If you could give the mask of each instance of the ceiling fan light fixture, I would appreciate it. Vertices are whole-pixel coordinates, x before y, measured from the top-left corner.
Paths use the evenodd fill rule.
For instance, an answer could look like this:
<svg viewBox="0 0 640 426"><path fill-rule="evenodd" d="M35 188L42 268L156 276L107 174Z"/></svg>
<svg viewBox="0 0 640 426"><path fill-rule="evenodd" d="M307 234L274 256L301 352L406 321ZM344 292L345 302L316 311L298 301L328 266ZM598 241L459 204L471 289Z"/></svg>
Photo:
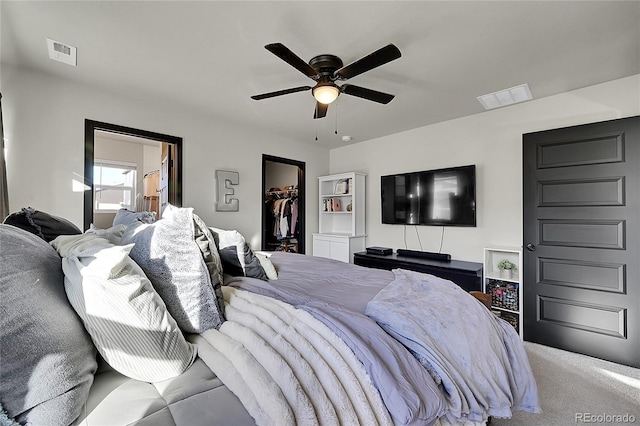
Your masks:
<svg viewBox="0 0 640 426"><path fill-rule="evenodd" d="M337 86L333 84L328 84L326 85L319 85L314 88L312 92L315 99L319 102L323 104L329 104L335 101L338 96L340 92Z"/></svg>

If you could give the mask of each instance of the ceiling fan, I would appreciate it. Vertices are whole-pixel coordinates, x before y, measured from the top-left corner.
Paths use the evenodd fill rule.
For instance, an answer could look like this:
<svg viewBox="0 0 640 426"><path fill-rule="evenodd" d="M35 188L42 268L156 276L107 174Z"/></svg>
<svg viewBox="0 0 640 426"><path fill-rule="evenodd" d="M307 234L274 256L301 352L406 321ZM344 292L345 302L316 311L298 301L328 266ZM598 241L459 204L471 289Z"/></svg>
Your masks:
<svg viewBox="0 0 640 426"><path fill-rule="evenodd" d="M251 96L255 100L259 100L299 92L311 90L316 102L314 114L314 119L326 117L328 105L334 101L340 93L358 97L383 104L389 103L394 97L393 95L354 85L346 84L339 86L334 82L341 80L346 80L385 64L401 57L401 52L395 45L389 44L358 60L344 67L343 61L335 55L327 54L315 56L307 63L281 43L273 43L265 46L265 48L316 82L315 86L303 86Z"/></svg>

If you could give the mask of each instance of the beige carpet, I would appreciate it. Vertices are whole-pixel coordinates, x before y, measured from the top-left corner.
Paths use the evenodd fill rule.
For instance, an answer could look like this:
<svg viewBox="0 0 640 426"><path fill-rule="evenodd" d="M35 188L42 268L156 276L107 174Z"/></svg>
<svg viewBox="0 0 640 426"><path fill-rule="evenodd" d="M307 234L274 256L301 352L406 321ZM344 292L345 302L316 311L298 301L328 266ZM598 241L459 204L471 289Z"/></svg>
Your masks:
<svg viewBox="0 0 640 426"><path fill-rule="evenodd" d="M609 425L640 424L640 369L633 368L586 356L527 342L524 343L537 383L543 414L533 414L515 412L512 419L493 419L490 425L513 425L542 426L592 424Z"/></svg>

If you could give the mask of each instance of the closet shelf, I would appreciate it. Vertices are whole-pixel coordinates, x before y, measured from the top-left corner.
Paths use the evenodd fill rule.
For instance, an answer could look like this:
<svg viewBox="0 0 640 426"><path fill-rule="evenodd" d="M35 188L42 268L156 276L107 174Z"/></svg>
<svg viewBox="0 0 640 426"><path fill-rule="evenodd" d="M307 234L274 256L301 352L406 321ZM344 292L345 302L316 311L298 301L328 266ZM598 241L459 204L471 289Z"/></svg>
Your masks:
<svg viewBox="0 0 640 426"><path fill-rule="evenodd" d="M297 195L298 193L298 189L294 189L290 190L270 191L268 191L264 194L269 195Z"/></svg>

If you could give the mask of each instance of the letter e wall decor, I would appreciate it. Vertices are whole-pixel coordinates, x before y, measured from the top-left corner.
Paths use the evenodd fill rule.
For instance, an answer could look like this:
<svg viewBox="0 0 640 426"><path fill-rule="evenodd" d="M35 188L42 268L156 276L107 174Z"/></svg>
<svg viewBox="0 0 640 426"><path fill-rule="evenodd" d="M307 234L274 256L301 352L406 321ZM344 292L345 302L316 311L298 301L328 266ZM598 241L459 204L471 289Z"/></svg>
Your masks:
<svg viewBox="0 0 640 426"><path fill-rule="evenodd" d="M216 170L215 174L217 182L216 211L239 211L239 199L230 197L235 194L235 192L231 185L239 185L239 173L237 172L220 170Z"/></svg>

